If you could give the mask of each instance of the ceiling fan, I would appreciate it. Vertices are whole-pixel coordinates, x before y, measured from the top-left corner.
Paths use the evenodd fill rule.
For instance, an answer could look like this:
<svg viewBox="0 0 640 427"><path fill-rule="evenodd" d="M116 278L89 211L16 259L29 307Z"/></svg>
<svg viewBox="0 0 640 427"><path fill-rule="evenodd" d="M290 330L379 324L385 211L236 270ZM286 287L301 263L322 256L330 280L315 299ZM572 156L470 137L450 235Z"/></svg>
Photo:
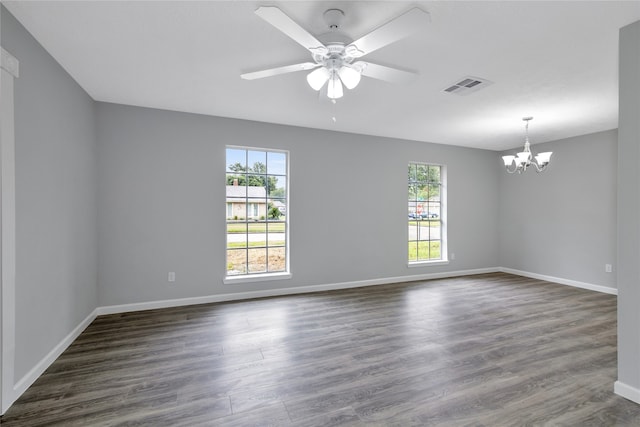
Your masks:
<svg viewBox="0 0 640 427"><path fill-rule="evenodd" d="M307 75L308 84L318 92L327 84L327 95L333 102L343 96L343 85L349 89L355 88L363 76L395 83L408 81L415 77L415 73L360 60L360 58L374 51L406 37L420 29L423 24L429 22L429 14L417 8L414 8L356 40L350 42L338 30L344 17L344 11L337 9L329 9L323 14L330 31L321 37L327 41L322 43L278 8L274 6L258 7L255 13L259 16L308 50L311 54L314 62L307 62L252 72L241 74L241 78L251 80L299 71L314 70Z"/></svg>

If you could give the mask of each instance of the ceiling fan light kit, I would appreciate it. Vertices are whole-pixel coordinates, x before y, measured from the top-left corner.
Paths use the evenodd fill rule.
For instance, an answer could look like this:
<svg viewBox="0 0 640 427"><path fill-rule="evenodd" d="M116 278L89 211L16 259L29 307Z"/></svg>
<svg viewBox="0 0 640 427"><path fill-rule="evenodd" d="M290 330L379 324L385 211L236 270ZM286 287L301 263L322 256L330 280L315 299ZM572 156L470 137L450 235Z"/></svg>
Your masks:
<svg viewBox="0 0 640 427"><path fill-rule="evenodd" d="M300 26L276 6L258 7L255 13L263 19L304 47L310 52L314 62L308 62L241 74L242 79L250 80L303 70L313 70L307 76L307 81L312 89L319 91L326 86L328 98L334 101L344 95L343 86L350 90L357 88L362 76L392 82L405 82L415 77L416 73L362 61L355 61L359 58L408 36L417 31L429 20L429 14L417 8L412 9L351 43L336 41L346 38L338 32L344 18L344 11L337 9L328 9L323 15L333 41L324 44Z"/></svg>
<svg viewBox="0 0 640 427"><path fill-rule="evenodd" d="M506 169L508 173L512 174L516 172L520 174L528 169L532 164L538 173L545 170L549 164L552 152L546 152L540 153L534 156L531 151L528 133L529 122L534 118L532 117L524 117L522 120L526 122L525 129L525 142L523 151L519 152L515 155L507 155L502 157Z"/></svg>

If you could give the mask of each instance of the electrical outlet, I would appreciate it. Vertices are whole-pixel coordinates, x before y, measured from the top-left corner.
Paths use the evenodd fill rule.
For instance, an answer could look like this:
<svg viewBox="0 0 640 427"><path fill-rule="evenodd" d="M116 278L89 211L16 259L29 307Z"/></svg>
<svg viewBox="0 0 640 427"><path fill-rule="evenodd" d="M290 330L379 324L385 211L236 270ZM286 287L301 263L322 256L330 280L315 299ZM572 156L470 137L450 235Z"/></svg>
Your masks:
<svg viewBox="0 0 640 427"><path fill-rule="evenodd" d="M176 280L176 273L174 272L169 272L168 275L168 282L175 282Z"/></svg>
<svg viewBox="0 0 640 427"><path fill-rule="evenodd" d="M605 264L605 272L610 273L612 272L612 265L610 264Z"/></svg>

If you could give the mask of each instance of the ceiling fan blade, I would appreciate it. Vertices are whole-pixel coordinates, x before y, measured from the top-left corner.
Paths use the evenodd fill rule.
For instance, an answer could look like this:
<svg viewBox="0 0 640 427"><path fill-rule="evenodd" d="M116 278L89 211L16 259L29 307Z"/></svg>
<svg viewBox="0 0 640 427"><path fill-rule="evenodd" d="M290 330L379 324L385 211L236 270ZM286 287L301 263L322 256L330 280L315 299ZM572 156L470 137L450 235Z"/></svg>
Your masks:
<svg viewBox="0 0 640 427"><path fill-rule="evenodd" d="M355 57L360 57L408 36L413 33L418 31L422 26L430 21L430 14L418 8L414 8L400 16L379 27L366 35L348 45L346 49L350 56Z"/></svg>
<svg viewBox="0 0 640 427"><path fill-rule="evenodd" d="M264 6L258 8L255 13L276 28L313 53L327 53L326 47L312 35L289 17L277 7L273 6Z"/></svg>
<svg viewBox="0 0 640 427"><path fill-rule="evenodd" d="M292 72L308 70L319 67L320 64L308 62L303 63L290 65L269 69L252 72L241 74L240 77L247 80L251 80L268 77Z"/></svg>
<svg viewBox="0 0 640 427"><path fill-rule="evenodd" d="M393 83L407 83L415 79L418 75L417 73L398 69L363 61L359 61L353 64L355 68L360 69L362 75L380 80L387 81Z"/></svg>

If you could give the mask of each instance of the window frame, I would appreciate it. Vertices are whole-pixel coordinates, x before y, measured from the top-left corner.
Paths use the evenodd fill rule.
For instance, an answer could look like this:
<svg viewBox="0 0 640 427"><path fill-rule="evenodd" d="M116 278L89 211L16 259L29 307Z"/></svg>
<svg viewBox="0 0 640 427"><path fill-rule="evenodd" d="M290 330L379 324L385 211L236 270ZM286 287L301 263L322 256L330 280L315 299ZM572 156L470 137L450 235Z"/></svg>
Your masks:
<svg viewBox="0 0 640 427"><path fill-rule="evenodd" d="M439 219L440 223L440 259L419 259L413 260L409 259L409 244L419 240L410 240L409 226L406 227L407 257L407 265L409 268L430 266L445 265L449 264L448 247L448 238L447 233L448 225L447 206L448 208L447 197L447 169L446 165L437 163L414 161L409 161L406 165L408 170L412 165L419 166L440 167L440 215ZM409 206L412 200L407 197L408 202L406 215L407 221L412 221L409 217ZM409 191L409 187L412 183L409 178L407 181L407 192ZM427 207L430 201L426 201ZM424 184L430 184L428 181ZM433 241L429 239L428 242Z"/></svg>
<svg viewBox="0 0 640 427"><path fill-rule="evenodd" d="M285 198L277 201L284 201L286 212L282 221L269 221L268 213L269 192L265 189L265 220L255 219L249 213L254 214L254 209L258 209L258 218L260 217L260 211L255 199L249 197L248 190L245 194L245 213L244 223L247 227L247 239L250 234L248 230L249 224L264 223L268 231L268 223L284 223L285 234L284 232L285 267L283 271L268 271L268 255L266 265L267 271L255 272L248 271L248 263L246 273L228 275L228 226L229 222L228 214L225 218L224 230L225 234L224 245L224 271L223 284L228 284L287 279L292 278L290 267L290 183L290 152L287 150L259 147L232 145L225 145L225 164L224 168L225 180L225 203L227 199L226 187L227 183L227 176L231 173L227 169L227 150L243 150L247 153L246 162L248 162L248 152L252 151L265 153L265 160L269 153L285 154L285 170L284 175L276 175L285 177ZM265 233L265 248L268 254L269 242L268 233ZM247 244L246 249L247 253L252 248ZM273 174L264 173L266 177ZM242 250L242 247L234 250ZM279 248L283 246L272 246Z"/></svg>

